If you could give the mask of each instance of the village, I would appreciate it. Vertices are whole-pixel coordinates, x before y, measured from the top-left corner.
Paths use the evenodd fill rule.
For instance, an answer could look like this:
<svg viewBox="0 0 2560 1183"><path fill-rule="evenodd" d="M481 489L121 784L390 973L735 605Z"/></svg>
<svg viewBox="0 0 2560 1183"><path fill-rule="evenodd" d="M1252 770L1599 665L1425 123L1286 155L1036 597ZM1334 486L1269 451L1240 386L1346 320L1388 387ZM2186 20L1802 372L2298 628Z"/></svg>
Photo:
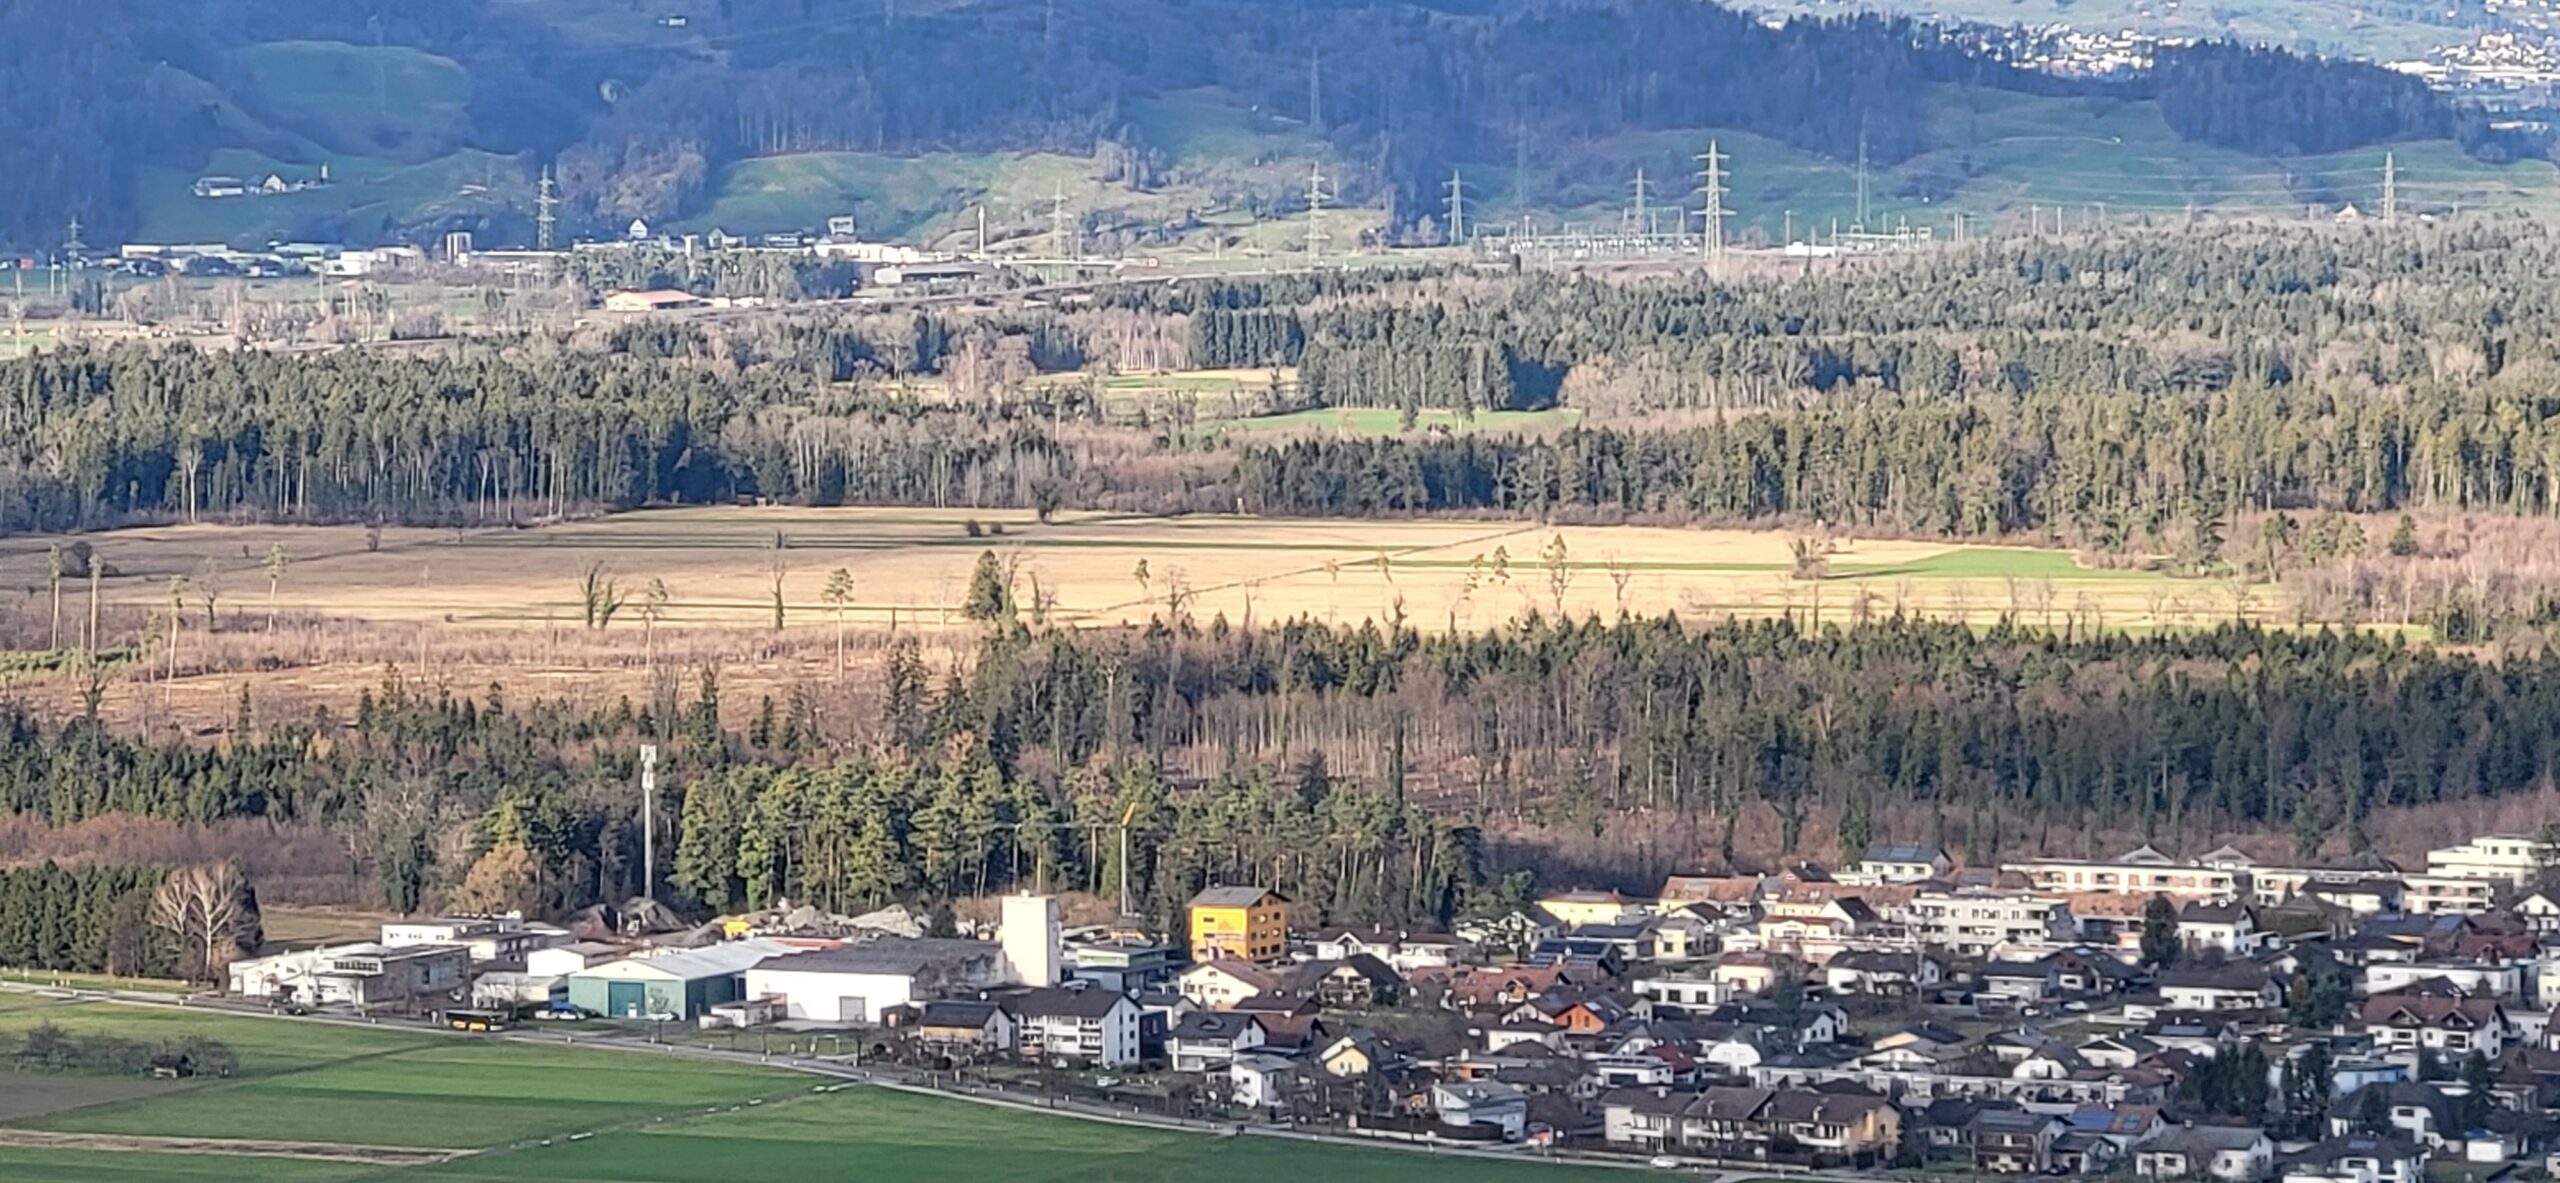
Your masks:
<svg viewBox="0 0 2560 1183"><path fill-rule="evenodd" d="M2228 846L2184 860L2145 846L2110 860L2046 859L1962 869L1935 847L1877 844L1853 865L1758 875L1673 875L1652 899L1571 889L1437 933L1302 926L1290 900L1254 885L1212 886L1191 899L1179 933L1133 921L1067 927L1056 896L1006 895L994 920L940 935L903 907L852 918L786 906L677 930L644 907L625 919L597 909L566 926L488 915L384 922L378 941L327 945L232 963L228 994L275 1010L501 1031L515 1024L715 1047L783 1045L909 1081L1130 1113L1682 1168L1732 1166L2363 1183L2529 1178L2560 1168L2560 1037L2546 1028L2560 994L2560 898L2537 888L2553 861L2543 837L2494 835L2430 852L2422 871L2366 856L2343 866L2270 866Z"/></svg>

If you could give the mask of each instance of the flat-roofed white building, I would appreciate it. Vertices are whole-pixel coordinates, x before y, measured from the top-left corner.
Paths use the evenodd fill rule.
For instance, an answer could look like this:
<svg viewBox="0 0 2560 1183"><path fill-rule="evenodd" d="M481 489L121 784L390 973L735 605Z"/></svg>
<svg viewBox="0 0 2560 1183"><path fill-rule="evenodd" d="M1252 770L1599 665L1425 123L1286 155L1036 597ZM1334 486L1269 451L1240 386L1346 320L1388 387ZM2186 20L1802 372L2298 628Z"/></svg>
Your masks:
<svg viewBox="0 0 2560 1183"><path fill-rule="evenodd" d="M2237 893L2238 872L2231 868L2182 864L2147 845L2111 860L2038 859L2003 865L2002 870L2021 874L2034 891L2052 893L2103 893L2147 896L2157 894L2183 899L2228 899Z"/></svg>
<svg viewBox="0 0 2560 1183"><path fill-rule="evenodd" d="M2477 837L2464 844L2432 850L2428 853L2427 869L2429 876L2460 879L2495 880L2521 885L2531 882L2540 872L2549 851L2531 835L2497 834Z"/></svg>

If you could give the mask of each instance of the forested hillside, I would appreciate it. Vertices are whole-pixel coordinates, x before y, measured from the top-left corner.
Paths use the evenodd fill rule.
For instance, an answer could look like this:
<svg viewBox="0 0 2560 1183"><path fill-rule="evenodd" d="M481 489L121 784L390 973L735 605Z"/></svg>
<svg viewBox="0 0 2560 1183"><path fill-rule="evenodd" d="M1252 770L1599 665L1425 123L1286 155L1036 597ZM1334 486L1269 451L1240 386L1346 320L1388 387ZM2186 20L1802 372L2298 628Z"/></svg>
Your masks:
<svg viewBox="0 0 2560 1183"><path fill-rule="evenodd" d="M1397 228L1434 213L1452 164L1520 161L1533 151L1664 129L1724 128L1843 161L1865 150L1881 166L1949 142L1938 121L1947 95L2008 94L2157 101L2176 133L2197 144L2257 153L2313 153L2393 140L2452 137L2486 148L2486 128L2398 74L2208 45L2164 59L2158 79L2103 83L2059 80L1988 61L1921 25L1871 18L1771 26L1737 11L1685 1L1427 4L1405 0L1093 0L983 0L901 8L892 0L700 4L681 33L636 21L651 37L593 35L561 3L460 0L374 12L311 0L211 0L176 8L135 0L56 6L19 1L0 7L0 116L14 129L0 167L31 181L0 195L0 243L53 245L76 213L102 242L135 226L145 168L164 184L212 162L308 169L335 157L390 190L428 182L394 170L467 151L483 174L507 157L524 176L556 163L579 226L613 226L695 210L722 168L747 157L831 150L870 153L1055 151L1115 159L1121 182L1144 189L1166 168L1168 144L1136 115L1142 99L1214 92L1235 111L1283 120L1352 164L1343 199L1386 207ZM459 119L424 119L410 91L392 92L394 68L455 72Z"/></svg>

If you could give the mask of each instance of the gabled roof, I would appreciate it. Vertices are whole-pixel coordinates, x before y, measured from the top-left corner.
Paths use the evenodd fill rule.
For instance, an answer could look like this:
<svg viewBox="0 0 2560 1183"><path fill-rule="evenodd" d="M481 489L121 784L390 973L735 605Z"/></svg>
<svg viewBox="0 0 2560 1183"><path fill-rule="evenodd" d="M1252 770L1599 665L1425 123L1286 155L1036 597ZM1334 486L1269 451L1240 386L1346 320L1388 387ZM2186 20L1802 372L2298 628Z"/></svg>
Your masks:
<svg viewBox="0 0 2560 1183"><path fill-rule="evenodd" d="M2146 843L2131 851L2126 852L2116 860L2119 864L2136 865L2172 865L2174 860L2151 845Z"/></svg>
<svg viewBox="0 0 2560 1183"><path fill-rule="evenodd" d="M1934 864L1945 860L1944 852L1935 846L1877 843L1869 845L1864 854L1862 861L1884 863L1909 863Z"/></svg>
<svg viewBox="0 0 2560 1183"><path fill-rule="evenodd" d="M2387 1161L2402 1161L2422 1158L2426 1152L2414 1143L2398 1138L2380 1138L2368 1136L2350 1136L2327 1139L2291 1157L2289 1161L2300 1163L2327 1164L2346 1158L2377 1158Z"/></svg>
<svg viewBox="0 0 2560 1183"><path fill-rule="evenodd" d="M2180 909L2178 919L2180 924L2236 924L2247 922L2254 926L2254 910L2246 904L2236 902L2222 903L2207 903L2199 901L2189 903Z"/></svg>
<svg viewBox="0 0 2560 1183"><path fill-rule="evenodd" d="M1230 1012L1201 1011L1188 1015L1166 1033L1168 1039L1207 1041L1231 1041L1241 1038L1260 1038L1264 1028L1253 1015Z"/></svg>
<svg viewBox="0 0 2560 1183"><path fill-rule="evenodd" d="M1003 1003L994 1001L960 1000L928 1001L921 1010L920 1025L929 1028L955 1028L982 1029L996 1015L1004 1012Z"/></svg>
<svg viewBox="0 0 2560 1183"><path fill-rule="evenodd" d="M1026 990L1008 997L1006 1001L1013 1012L1027 1018L1103 1018L1127 999L1124 995L1106 989L1053 987Z"/></svg>
<svg viewBox="0 0 2560 1183"><path fill-rule="evenodd" d="M2367 998L2359 1015L2366 1024L2436 1026L2479 1028L2498 1021L2504 1010L2495 999L2485 998L2406 994L2391 994Z"/></svg>
<svg viewBox="0 0 2560 1183"><path fill-rule="evenodd" d="M2158 971L2156 981L2160 988L2210 989L2254 992L2263 988L2272 979L2264 967L2248 962L2227 962L2219 964L2173 966Z"/></svg>
<svg viewBox="0 0 2560 1183"><path fill-rule="evenodd" d="M2191 1158L2207 1158L2224 1151L2246 1151L2269 1140L2264 1130L2257 1127L2238 1127L2203 1125L2179 1125L2168 1128L2141 1145L2140 1150L2149 1154L2164 1151L2183 1154Z"/></svg>
<svg viewBox="0 0 2560 1183"><path fill-rule="evenodd" d="M1267 900L1285 904L1287 899L1266 888L1247 886L1212 886L1196 894L1189 903L1189 907L1236 907L1249 908L1262 905Z"/></svg>

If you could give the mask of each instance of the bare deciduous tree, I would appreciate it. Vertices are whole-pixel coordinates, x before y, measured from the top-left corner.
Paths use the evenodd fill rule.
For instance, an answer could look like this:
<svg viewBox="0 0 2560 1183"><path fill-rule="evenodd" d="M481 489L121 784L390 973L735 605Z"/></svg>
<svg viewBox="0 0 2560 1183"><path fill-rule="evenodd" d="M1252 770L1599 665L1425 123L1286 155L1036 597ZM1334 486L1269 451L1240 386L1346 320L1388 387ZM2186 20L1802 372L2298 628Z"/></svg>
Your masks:
<svg viewBox="0 0 2560 1183"><path fill-rule="evenodd" d="M239 866L225 862L191 865L172 872L154 894L149 912L152 925L170 933L182 951L183 968L196 980L214 981L237 955L263 942L263 928L254 894Z"/></svg>

